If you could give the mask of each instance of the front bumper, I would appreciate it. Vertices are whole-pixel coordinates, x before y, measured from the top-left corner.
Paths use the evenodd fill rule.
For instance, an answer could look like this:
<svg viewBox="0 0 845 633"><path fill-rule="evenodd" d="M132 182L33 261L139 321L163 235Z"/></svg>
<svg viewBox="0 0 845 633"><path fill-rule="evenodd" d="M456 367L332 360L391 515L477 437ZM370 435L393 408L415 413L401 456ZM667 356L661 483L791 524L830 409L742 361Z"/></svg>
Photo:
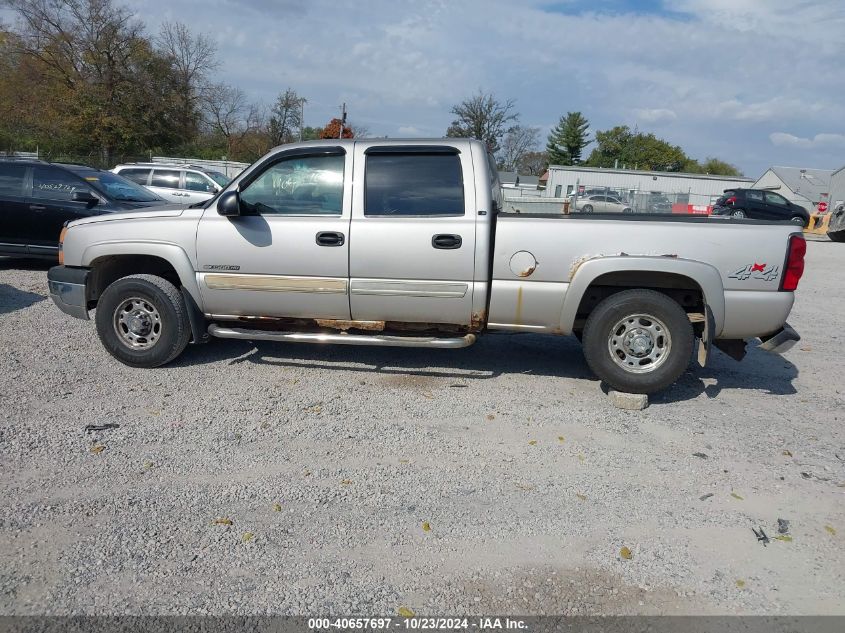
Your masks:
<svg viewBox="0 0 845 633"><path fill-rule="evenodd" d="M772 334L760 337L761 342L760 349L771 353L782 354L791 349L801 338L799 334L786 322L782 329Z"/></svg>
<svg viewBox="0 0 845 633"><path fill-rule="evenodd" d="M62 312L81 319L88 320L87 297L86 286L89 270L85 268L75 268L63 266L56 266L49 269L47 277L50 295L53 301Z"/></svg>

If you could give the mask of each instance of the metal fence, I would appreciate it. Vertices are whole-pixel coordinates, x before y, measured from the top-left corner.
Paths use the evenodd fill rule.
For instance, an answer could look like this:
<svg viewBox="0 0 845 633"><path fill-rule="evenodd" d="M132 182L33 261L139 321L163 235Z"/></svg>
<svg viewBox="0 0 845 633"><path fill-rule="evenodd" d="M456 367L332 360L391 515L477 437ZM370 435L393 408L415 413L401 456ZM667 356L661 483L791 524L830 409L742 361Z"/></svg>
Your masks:
<svg viewBox="0 0 845 633"><path fill-rule="evenodd" d="M673 191L624 189L605 186L592 186L588 184L580 184L569 195L572 211L577 212L585 209L597 211L662 214L672 213L691 214L709 214L718 195L709 195L692 193L688 191Z"/></svg>

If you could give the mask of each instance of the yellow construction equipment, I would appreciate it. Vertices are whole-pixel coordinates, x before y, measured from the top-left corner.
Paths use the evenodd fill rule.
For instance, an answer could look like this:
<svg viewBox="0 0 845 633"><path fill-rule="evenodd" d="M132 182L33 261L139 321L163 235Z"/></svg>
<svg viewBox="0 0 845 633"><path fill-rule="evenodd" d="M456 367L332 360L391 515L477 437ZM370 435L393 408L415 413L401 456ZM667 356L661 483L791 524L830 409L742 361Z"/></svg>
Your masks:
<svg viewBox="0 0 845 633"><path fill-rule="evenodd" d="M818 213L810 214L810 219L808 225L803 229L804 233L816 235L827 235L831 218L831 214L827 213L820 214Z"/></svg>

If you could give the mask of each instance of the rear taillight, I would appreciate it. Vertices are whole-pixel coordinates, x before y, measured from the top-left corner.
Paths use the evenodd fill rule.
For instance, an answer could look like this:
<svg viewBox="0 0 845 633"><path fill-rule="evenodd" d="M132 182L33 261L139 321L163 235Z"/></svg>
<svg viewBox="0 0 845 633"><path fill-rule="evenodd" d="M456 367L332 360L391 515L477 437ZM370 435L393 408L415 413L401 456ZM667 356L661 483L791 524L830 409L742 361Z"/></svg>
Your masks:
<svg viewBox="0 0 845 633"><path fill-rule="evenodd" d="M736 196L731 196L725 200L725 204L729 205L733 205L737 200Z"/></svg>
<svg viewBox="0 0 845 633"><path fill-rule="evenodd" d="M802 235L792 235L789 239L787 256L784 273L781 284L781 291L792 291L796 290L804 271L804 259L806 252L806 241Z"/></svg>

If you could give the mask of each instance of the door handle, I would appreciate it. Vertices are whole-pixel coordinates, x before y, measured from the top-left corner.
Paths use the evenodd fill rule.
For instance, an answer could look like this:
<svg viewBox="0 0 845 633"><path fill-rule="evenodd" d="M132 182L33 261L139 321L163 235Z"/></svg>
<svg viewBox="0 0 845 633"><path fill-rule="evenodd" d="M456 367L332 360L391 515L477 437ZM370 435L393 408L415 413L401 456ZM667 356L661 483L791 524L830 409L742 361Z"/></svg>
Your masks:
<svg viewBox="0 0 845 633"><path fill-rule="evenodd" d="M316 243L320 246L333 247L342 246L345 242L344 234L339 232L320 232L316 234Z"/></svg>
<svg viewBox="0 0 845 633"><path fill-rule="evenodd" d="M32 204L28 206L31 211L41 212L46 210L46 206L40 205Z"/></svg>
<svg viewBox="0 0 845 633"><path fill-rule="evenodd" d="M448 250L461 248L462 242L462 238L460 235L448 234L437 234L432 237L432 246L436 249L441 249Z"/></svg>

